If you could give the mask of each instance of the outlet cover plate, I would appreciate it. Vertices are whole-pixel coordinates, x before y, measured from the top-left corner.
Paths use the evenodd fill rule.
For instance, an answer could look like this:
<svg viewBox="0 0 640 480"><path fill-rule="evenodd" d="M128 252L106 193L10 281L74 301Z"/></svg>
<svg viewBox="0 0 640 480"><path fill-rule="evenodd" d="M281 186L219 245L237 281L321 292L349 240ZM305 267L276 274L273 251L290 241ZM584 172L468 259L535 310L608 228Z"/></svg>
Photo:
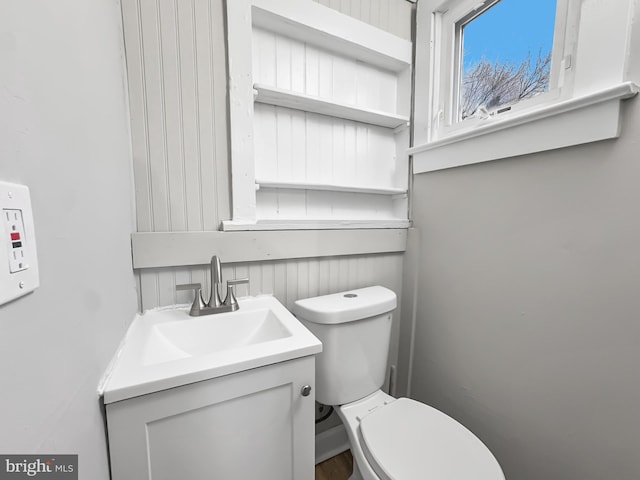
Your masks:
<svg viewBox="0 0 640 480"><path fill-rule="evenodd" d="M39 277L35 233L29 190L27 186L0 181L0 213L2 217L0 224L0 306L35 290L39 285Z"/></svg>

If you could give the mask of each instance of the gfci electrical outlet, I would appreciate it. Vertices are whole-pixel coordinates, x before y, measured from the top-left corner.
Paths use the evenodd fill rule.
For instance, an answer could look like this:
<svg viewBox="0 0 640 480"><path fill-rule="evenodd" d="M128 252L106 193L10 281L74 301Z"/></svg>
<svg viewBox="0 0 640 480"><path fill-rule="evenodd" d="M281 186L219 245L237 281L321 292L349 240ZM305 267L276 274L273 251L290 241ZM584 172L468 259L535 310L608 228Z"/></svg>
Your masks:
<svg viewBox="0 0 640 480"><path fill-rule="evenodd" d="M9 253L9 272L14 273L28 268L28 258L25 254L25 240L24 225L22 217L22 211L17 209L2 209L2 216L5 222L6 231L9 235L10 244Z"/></svg>
<svg viewBox="0 0 640 480"><path fill-rule="evenodd" d="M39 279L35 235L29 190L26 186L4 182L0 182L0 305L22 296L32 291L39 286ZM1 259L4 254L5 259Z"/></svg>

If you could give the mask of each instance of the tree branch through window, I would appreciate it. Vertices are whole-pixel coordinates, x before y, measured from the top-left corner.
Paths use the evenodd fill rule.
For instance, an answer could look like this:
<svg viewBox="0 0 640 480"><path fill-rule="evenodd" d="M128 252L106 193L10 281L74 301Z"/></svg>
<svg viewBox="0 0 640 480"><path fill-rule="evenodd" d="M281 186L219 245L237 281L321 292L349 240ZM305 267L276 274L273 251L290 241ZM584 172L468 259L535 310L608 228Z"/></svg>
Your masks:
<svg viewBox="0 0 640 480"><path fill-rule="evenodd" d="M551 52L544 56L539 52L537 58L533 62L530 51L528 55L518 66L508 63L492 62L483 58L476 66L466 71L462 80L461 97L461 119L477 116L485 116L498 109L512 105L523 99L530 98L548 91L551 63Z"/></svg>

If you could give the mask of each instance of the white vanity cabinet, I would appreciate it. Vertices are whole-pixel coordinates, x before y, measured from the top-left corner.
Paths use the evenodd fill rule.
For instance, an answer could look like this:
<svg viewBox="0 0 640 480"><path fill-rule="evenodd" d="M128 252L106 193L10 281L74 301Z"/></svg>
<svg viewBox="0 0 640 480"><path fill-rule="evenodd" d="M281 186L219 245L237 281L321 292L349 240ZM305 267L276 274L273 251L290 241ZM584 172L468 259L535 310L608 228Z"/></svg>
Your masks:
<svg viewBox="0 0 640 480"><path fill-rule="evenodd" d="M107 404L106 408L112 475L112 480L202 480L209 479L312 480L314 476L314 356L299 358L143 395Z"/></svg>

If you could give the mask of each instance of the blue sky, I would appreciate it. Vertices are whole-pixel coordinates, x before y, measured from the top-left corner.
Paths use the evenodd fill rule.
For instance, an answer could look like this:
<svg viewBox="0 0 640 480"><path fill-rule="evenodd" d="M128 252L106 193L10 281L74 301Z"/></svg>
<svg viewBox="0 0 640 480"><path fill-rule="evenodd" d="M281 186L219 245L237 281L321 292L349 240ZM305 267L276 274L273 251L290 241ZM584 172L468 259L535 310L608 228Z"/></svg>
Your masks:
<svg viewBox="0 0 640 480"><path fill-rule="evenodd" d="M510 62L517 65L531 52L533 59L537 57L538 52L541 48L544 56L551 50L553 39L553 33L555 18L556 0L503 0L467 25L464 29L464 70L478 63L483 56L490 61Z"/></svg>

